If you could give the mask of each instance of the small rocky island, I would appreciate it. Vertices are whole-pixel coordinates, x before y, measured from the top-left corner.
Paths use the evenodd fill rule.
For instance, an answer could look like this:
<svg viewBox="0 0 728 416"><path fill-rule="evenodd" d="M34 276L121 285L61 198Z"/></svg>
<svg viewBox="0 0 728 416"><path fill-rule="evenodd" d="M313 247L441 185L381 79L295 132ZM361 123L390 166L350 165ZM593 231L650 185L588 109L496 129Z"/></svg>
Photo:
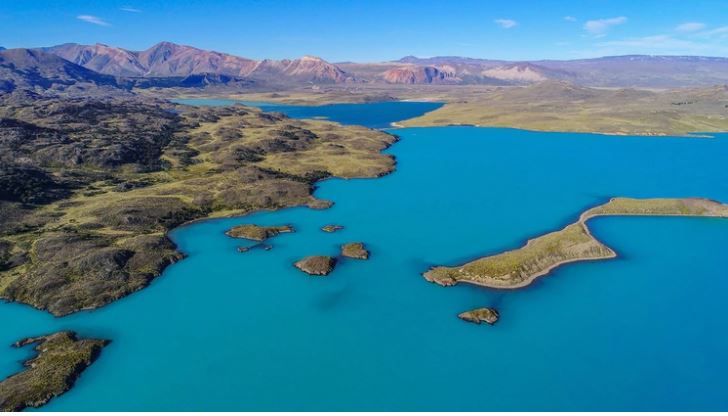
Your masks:
<svg viewBox="0 0 728 416"><path fill-rule="evenodd" d="M499 317L499 312L494 308L487 307L470 310L459 314L457 317L465 321L477 324L486 323L490 325L494 325L498 321Z"/></svg>
<svg viewBox="0 0 728 416"><path fill-rule="evenodd" d="M343 229L344 227L340 225L333 224L329 224L322 227L321 230L328 233L332 233Z"/></svg>
<svg viewBox="0 0 728 416"><path fill-rule="evenodd" d="M325 276L332 272L336 264L336 259L329 256L308 256L294 263L294 266L306 273L310 275Z"/></svg>
<svg viewBox="0 0 728 416"><path fill-rule="evenodd" d="M439 266L431 269L423 274L426 280L445 286L449 286L463 282L495 288L520 288L530 284L539 277L564 264L580 261L614 258L616 254L613 250L600 242L592 235L587 225L589 219L600 216L687 216L728 218L728 205L707 199L693 198L675 199L667 198L645 199L621 198L613 198L608 202L590 209L582 213L577 221L560 230L543 235L530 240L521 248L478 259L460 266L450 267Z"/></svg>
<svg viewBox="0 0 728 416"><path fill-rule="evenodd" d="M276 226L261 226L253 224L246 224L234 227L228 230L225 234L234 238L241 238L256 241L263 241L276 236L282 233L287 233L294 232L294 228L290 225Z"/></svg>
<svg viewBox="0 0 728 416"><path fill-rule="evenodd" d="M101 350L110 342L106 340L92 339L79 339L74 332L59 332L51 335L25 339L17 342L13 345L18 348L34 344L37 355L24 363L25 370L11 376L0 382L0 411L20 411L28 407L41 407L52 399L70 390L83 371L99 357Z"/></svg>
<svg viewBox="0 0 728 416"><path fill-rule="evenodd" d="M367 250L362 242L351 242L353 243L348 243L341 246L341 255L345 257L356 259L367 260L369 257L369 251Z"/></svg>

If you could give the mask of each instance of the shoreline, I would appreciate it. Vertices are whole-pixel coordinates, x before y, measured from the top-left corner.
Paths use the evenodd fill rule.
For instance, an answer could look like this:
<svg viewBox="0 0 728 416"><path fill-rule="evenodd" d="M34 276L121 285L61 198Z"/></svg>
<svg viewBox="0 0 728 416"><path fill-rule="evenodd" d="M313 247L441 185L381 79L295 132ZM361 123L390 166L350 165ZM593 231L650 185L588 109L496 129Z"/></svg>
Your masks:
<svg viewBox="0 0 728 416"><path fill-rule="evenodd" d="M140 266L129 271L132 277L112 288L108 295L64 304L55 300L67 297L68 290L64 287L43 298L37 297L34 292L18 290L0 293L0 299L8 302L25 304L37 310L47 312L57 318L84 311L96 310L148 287L155 280L162 276L167 267L188 257L171 238L175 230L198 222L222 218L243 217L255 213L304 206L314 209L329 208L334 203L314 197L318 182L328 179L374 179L393 173L397 167L396 158L384 152L401 139L395 134L386 130L344 125L335 122L311 120L268 119L259 112L226 113L224 109L203 109L200 114L222 113L218 120L210 120L194 127L181 126L181 133L226 128L240 118L252 118L251 137L255 140L261 141L266 128L289 129L306 135L309 128L326 139L299 151L307 157L315 157L317 152L326 152L331 133L336 133L339 143L346 151L330 157L325 153L323 168L328 169L326 176L314 175L309 179L300 176L321 165L312 167L308 159L294 160L292 164L276 157L278 153L271 153L270 161L261 164L251 163L246 166L266 177L257 177L251 182L223 184L229 188L221 188L216 195L231 190L239 191L244 199L247 192L257 192L263 196L280 186L286 193L272 196L271 202L254 202L248 205L236 206L234 198L229 206L207 209L201 208L189 201L190 191L175 189L177 182L183 184L190 181L194 186L212 176L204 174L213 170L224 181L233 178L237 171L215 171L220 166L213 164L201 173L183 174L151 186L134 189L122 196L112 193L114 189L89 197L72 194L67 201L82 201L74 205L62 200L57 204L66 204L68 211L62 211L61 225L78 217L85 221L99 215L99 208L109 203L121 203L119 210L145 208L144 201L149 197L163 199L181 212L179 222L173 219L166 224L155 222L150 225L154 227L128 231L121 226L98 232L94 229L84 230L99 242L92 249L102 249L107 242L125 239L139 256L147 252L132 246L136 241L152 241L160 251L160 257L148 256L141 261L153 262L148 270ZM21 270L14 275L7 275L8 283L25 282L25 271ZM227 156L225 147L201 154L207 158ZM50 227L46 234L40 233L35 239L56 237ZM205 140L212 143L222 140L216 133ZM183 211L189 206L194 212L190 215ZM76 238L59 233L57 238ZM93 275L82 284L97 278ZM164 262L157 259L168 259Z"/></svg>
<svg viewBox="0 0 728 416"><path fill-rule="evenodd" d="M510 125L506 126L460 123L456 123L436 125L422 125L424 124L411 125L401 124L408 120L401 120L403 121L391 123L394 128L452 128L463 127L485 129L501 129L521 131L536 133L571 134L586 134L615 137L626 137L645 138L649 137L662 138L675 138L684 139L688 138L695 139L715 139L715 134L727 134L728 130L705 133L706 132L674 133L635 133L613 132L605 132L582 130L567 131L563 130L556 130L534 129Z"/></svg>
<svg viewBox="0 0 728 416"><path fill-rule="evenodd" d="M527 240L525 244L517 248L503 251L490 255L479 257L473 260L453 266L433 266L422 274L425 280L447 287L462 283L494 289L512 290L526 287L532 284L538 279L548 275L554 270L564 265L577 262L605 260L619 257L618 253L594 237L586 222L597 217L688 217L717 218L728 218L728 205L707 198L684 198L678 199L664 198L642 199L616 198L610 198L609 202L595 206L581 213L576 222L568 224L559 230L546 233ZM527 252L543 239L549 237L557 239L568 231L572 226L579 226L581 230L588 238L588 242L604 250L607 254L594 256L578 256L556 261L516 282L508 283L504 277L509 277L523 268L529 262L544 260L535 254L527 255L517 266L515 270L499 275L480 274L485 281L479 281L469 277L476 273L464 271L466 267L487 262L501 256L516 256L522 252ZM687 212L661 212L651 213L638 211L632 212L627 211L621 212L598 211L608 209L613 205L626 204L637 203L639 209L646 209L638 204L655 204L654 209L666 209L666 204L675 203L679 209L697 208L705 211ZM498 279L502 280L506 283L500 283ZM441 272L446 275L440 277Z"/></svg>

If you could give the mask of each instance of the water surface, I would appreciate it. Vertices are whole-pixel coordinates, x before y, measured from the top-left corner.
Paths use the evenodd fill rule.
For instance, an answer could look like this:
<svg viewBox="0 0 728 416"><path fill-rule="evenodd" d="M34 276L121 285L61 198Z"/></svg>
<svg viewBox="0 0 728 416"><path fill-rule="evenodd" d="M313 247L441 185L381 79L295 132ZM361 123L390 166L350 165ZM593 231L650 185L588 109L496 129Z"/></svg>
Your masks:
<svg viewBox="0 0 728 416"><path fill-rule="evenodd" d="M24 337L65 329L114 340L98 361L85 372L74 389L45 407L46 411L77 410L728 410L728 325L727 220L698 218L597 218L590 222L594 235L620 253L616 260L570 264L520 291L499 291L462 285L446 289L426 282L419 274L433 264L450 264L520 246L526 239L573 222L583 210L615 196L648 197L702 196L728 202L728 134L706 139L620 137L464 127L396 129L402 140L388 151L398 156L397 172L376 180L327 180L315 194L337 204L324 212L301 208L198 223L175 230L171 237L189 257L171 267L147 289L102 309L59 319L17 304L0 304L0 346ZM363 240L373 252L370 261L344 260L328 278L312 278L296 270L291 263L308 254L337 254L340 243ZM249 222L264 224L294 223L298 231L271 239L273 250L238 253L234 248L241 243L222 234L228 227ZM496 326L476 326L456 319L458 312L481 306L498 306L502 317ZM30 351L2 348L0 377L16 372ZM318 229L328 223L344 224L345 229L331 235Z"/></svg>
<svg viewBox="0 0 728 416"><path fill-rule="evenodd" d="M391 123L416 117L435 110L444 104L433 102L380 102L357 104L333 104L310 106L301 106L229 99L177 99L172 102L196 106L226 106L240 104L257 107L267 112L282 112L293 118L306 119L323 119L351 125L361 125L372 128L388 128Z"/></svg>

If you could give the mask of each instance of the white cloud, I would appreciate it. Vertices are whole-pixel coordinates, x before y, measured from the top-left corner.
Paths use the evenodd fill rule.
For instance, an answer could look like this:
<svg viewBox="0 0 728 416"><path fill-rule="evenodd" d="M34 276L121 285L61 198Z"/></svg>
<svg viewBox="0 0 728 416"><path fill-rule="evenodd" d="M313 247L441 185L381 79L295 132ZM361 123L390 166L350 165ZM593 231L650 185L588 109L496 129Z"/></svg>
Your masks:
<svg viewBox="0 0 728 416"><path fill-rule="evenodd" d="M571 16L564 16L563 19L570 22L574 22L578 20L575 17Z"/></svg>
<svg viewBox="0 0 728 416"><path fill-rule="evenodd" d="M633 47L640 48L663 49L690 48L694 48L697 44L693 42L685 40L677 39L669 35L654 35L636 38L631 38L620 40L600 42L596 46L607 47Z"/></svg>
<svg viewBox="0 0 728 416"><path fill-rule="evenodd" d="M708 38L713 38L724 39L728 38L728 26L723 26L717 28L701 32L696 35L698 36Z"/></svg>
<svg viewBox="0 0 728 416"><path fill-rule="evenodd" d="M606 56L639 54L650 55L698 55L719 56L728 54L728 46L711 41L700 42L700 41L682 39L668 34L659 34L648 36L622 39L609 41L597 42L587 50L576 51L572 51L572 56L584 58Z"/></svg>
<svg viewBox="0 0 728 416"><path fill-rule="evenodd" d="M77 19L90 23L97 25L104 26L111 26L109 23L102 19L98 17L91 15L79 15L78 14Z"/></svg>
<svg viewBox="0 0 728 416"><path fill-rule="evenodd" d="M497 19L493 21L500 26L505 29L509 29L514 27L518 24L515 20L507 19Z"/></svg>
<svg viewBox="0 0 728 416"><path fill-rule="evenodd" d="M586 22L583 26L585 30L593 35L598 36L603 36L610 27L626 23L627 18L623 16L603 19L591 20Z"/></svg>
<svg viewBox="0 0 728 416"><path fill-rule="evenodd" d="M686 33L694 32L702 30L706 28L706 26L704 23L696 22L686 22L679 25L674 29L679 32Z"/></svg>
<svg viewBox="0 0 728 416"><path fill-rule="evenodd" d="M141 11L142 10L129 6L124 6L119 9L122 11L133 13L140 13Z"/></svg>

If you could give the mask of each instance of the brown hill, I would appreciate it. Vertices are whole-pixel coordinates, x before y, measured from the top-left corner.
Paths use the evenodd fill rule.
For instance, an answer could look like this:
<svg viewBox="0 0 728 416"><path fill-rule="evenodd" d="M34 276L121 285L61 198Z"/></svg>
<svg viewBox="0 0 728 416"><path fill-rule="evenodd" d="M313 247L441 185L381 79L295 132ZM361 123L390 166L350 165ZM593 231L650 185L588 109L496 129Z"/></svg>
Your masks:
<svg viewBox="0 0 728 416"><path fill-rule="evenodd" d="M0 91L12 91L18 88L29 89L63 89L75 84L85 84L97 86L118 86L115 78L107 75L103 75L48 53L39 50L25 49L11 49L0 51Z"/></svg>
<svg viewBox="0 0 728 416"><path fill-rule="evenodd" d="M92 45L65 44L51 47L44 50L86 68L103 74L127 77L183 77L202 74L216 74L239 78L261 79L283 83L287 81L329 83L336 83L350 81L354 78L336 66L322 59L308 56L293 60L265 60L259 61L218 52L205 50L169 42L161 42L144 51L132 51L100 44Z"/></svg>

